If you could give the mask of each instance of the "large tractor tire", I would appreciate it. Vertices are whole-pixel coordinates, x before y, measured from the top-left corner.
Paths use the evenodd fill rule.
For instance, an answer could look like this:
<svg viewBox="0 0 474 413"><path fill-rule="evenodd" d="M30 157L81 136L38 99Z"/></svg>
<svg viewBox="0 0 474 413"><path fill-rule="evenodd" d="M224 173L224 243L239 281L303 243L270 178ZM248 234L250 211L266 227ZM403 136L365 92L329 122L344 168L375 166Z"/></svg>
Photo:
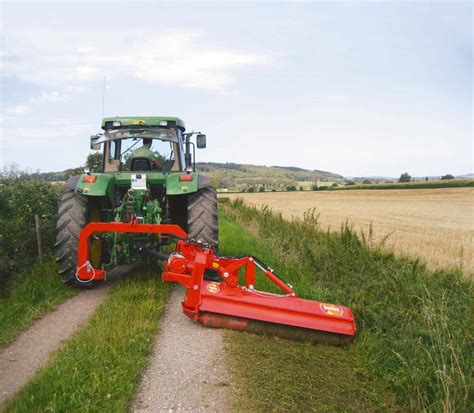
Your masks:
<svg viewBox="0 0 474 413"><path fill-rule="evenodd" d="M188 236L199 241L208 243L217 250L218 246L218 214L217 197L215 188L211 186L207 186L198 190L197 192L189 195L188 202L188 209L187 213L188 221Z"/></svg>
<svg viewBox="0 0 474 413"><path fill-rule="evenodd" d="M59 273L64 282L85 287L92 285L92 282L83 282L78 280L76 276L76 270L79 236L81 231L86 224L90 221L100 221L100 216L90 203L88 198L77 193L72 188L67 188L63 193L59 203L56 231L56 242L55 246L56 254L56 260L59 265ZM102 252L102 242L99 240L93 240L90 245L89 253L92 264L96 267L100 267Z"/></svg>

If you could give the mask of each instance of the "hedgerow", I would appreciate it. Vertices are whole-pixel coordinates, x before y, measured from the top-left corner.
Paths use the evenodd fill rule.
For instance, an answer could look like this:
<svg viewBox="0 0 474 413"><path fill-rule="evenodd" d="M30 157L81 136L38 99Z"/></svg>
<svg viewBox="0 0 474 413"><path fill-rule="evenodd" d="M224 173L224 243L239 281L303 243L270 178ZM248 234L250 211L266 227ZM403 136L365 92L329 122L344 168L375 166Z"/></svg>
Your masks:
<svg viewBox="0 0 474 413"><path fill-rule="evenodd" d="M54 245L54 234L55 218L59 196L62 189L61 186L43 182L33 178L26 174L16 173L2 173L0 177L0 282L7 280L13 273L21 271L31 266L37 260L38 254L37 240L35 228L35 215L39 216L45 256L51 255Z"/></svg>

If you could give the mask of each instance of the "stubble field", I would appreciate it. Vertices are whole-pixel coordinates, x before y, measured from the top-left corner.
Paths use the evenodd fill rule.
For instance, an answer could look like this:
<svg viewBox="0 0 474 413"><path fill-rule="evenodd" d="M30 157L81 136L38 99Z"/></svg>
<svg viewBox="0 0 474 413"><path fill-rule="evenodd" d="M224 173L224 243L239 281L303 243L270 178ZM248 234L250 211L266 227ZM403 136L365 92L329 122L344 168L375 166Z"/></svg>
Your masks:
<svg viewBox="0 0 474 413"><path fill-rule="evenodd" d="M431 269L455 267L461 267L465 274L472 277L474 273L473 241L474 235L474 188L447 188L443 189L386 190L371 191L367 190L347 191L260 193L225 194L231 198L241 197L249 204L259 206L267 205L275 211L280 211L285 218L302 217L306 211L315 208L322 227L337 231L346 220L358 232L363 231L368 237L372 225L374 246L385 240L384 247L400 255L407 255L413 257L421 257Z"/></svg>

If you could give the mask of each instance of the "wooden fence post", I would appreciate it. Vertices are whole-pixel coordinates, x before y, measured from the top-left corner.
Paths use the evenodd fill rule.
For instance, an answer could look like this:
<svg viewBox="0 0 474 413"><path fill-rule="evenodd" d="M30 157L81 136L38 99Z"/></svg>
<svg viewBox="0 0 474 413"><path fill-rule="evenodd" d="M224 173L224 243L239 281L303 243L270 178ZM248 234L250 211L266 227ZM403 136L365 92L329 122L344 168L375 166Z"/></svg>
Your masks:
<svg viewBox="0 0 474 413"><path fill-rule="evenodd" d="M43 261L43 245L41 231L41 225L40 221L39 216L38 214L35 214L35 224L37 240L38 248L38 252L39 262L42 263Z"/></svg>

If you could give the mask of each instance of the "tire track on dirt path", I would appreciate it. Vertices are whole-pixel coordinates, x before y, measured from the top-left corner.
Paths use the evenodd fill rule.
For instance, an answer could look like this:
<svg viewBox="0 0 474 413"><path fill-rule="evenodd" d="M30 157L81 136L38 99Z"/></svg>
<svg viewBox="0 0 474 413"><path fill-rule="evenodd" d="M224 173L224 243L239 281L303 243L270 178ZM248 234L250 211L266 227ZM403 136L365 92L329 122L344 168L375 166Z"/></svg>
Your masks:
<svg viewBox="0 0 474 413"><path fill-rule="evenodd" d="M37 370L46 364L52 352L60 347L64 341L70 337L82 323L86 321L106 296L109 289L107 285L103 284L92 289L83 291L59 305L55 310L38 320L28 329L20 334L15 341L0 350L0 405L12 396L33 377Z"/></svg>
<svg viewBox="0 0 474 413"><path fill-rule="evenodd" d="M183 315L181 303L186 289L177 285L173 289L168 302L166 313L162 320L153 352L152 360L142 379L139 393L134 403L133 410L137 413L147 412L180 411L191 411L195 412L208 411L230 411L230 377L225 365L225 358L223 336L223 330L207 328Z"/></svg>

